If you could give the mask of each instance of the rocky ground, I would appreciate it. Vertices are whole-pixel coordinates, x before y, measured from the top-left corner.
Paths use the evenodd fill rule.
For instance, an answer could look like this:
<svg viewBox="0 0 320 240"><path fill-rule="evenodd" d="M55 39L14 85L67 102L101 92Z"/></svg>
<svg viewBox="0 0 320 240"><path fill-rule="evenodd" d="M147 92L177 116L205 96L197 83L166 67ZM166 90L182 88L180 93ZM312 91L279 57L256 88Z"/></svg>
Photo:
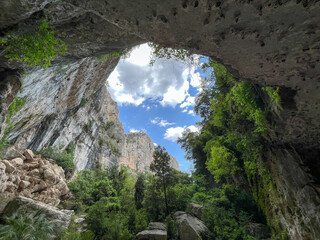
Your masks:
<svg viewBox="0 0 320 240"><path fill-rule="evenodd" d="M10 201L17 196L23 196L37 200L52 206L56 206L60 203L62 199L67 198L69 193L63 169L59 166L51 159L44 159L39 155L35 155L31 150L19 151L16 147L11 147L6 150L3 157L0 161L0 208L0 213L9 201Z"/></svg>

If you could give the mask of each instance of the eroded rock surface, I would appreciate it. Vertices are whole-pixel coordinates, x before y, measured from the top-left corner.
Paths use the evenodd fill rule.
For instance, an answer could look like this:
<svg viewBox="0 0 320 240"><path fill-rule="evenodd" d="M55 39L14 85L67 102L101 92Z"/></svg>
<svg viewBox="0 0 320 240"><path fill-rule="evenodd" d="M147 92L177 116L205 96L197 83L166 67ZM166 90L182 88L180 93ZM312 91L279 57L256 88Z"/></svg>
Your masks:
<svg viewBox="0 0 320 240"><path fill-rule="evenodd" d="M166 240L167 238L167 232L165 224L158 222L150 222L148 226L148 229L138 233L136 236L136 239L143 240Z"/></svg>
<svg viewBox="0 0 320 240"><path fill-rule="evenodd" d="M45 159L38 155L34 155L29 149L21 153L22 158L11 155L12 157L0 161L0 212L6 205L10 201L17 195L35 199L52 206L57 206L63 197L67 196L69 190L67 186L63 169L52 161ZM15 152L19 152L17 148Z"/></svg>
<svg viewBox="0 0 320 240"><path fill-rule="evenodd" d="M149 168L153 160L152 156L155 148L153 142L147 134L143 132L138 132L136 133L130 133L126 135L126 143L124 151L124 155L122 157L121 164L126 165L135 170L142 172L151 170ZM170 156L172 161L170 163L171 167L177 170L180 170L178 161L174 157Z"/></svg>
<svg viewBox="0 0 320 240"><path fill-rule="evenodd" d="M21 92L16 96L26 99L26 103L10 120L14 126L8 134L8 139L20 148L29 148L35 150L39 150L52 145L63 150L72 144L75 148L74 160L77 171L103 165L107 167L123 165L129 166L138 171L148 171L151 163L154 149L154 143L146 133L131 133L126 135L118 116L119 112L117 104L113 101L106 87L106 80L118 62L118 58L111 58L103 63L95 58L87 58L81 60L61 63L46 70L40 69L31 72L25 76ZM172 167L179 170L178 161L172 157Z"/></svg>
<svg viewBox="0 0 320 240"><path fill-rule="evenodd" d="M207 239L208 228L206 227L202 221L195 217L184 212L180 211L179 211L174 214L174 218L179 224L178 230L179 232L179 239L182 240L190 240Z"/></svg>

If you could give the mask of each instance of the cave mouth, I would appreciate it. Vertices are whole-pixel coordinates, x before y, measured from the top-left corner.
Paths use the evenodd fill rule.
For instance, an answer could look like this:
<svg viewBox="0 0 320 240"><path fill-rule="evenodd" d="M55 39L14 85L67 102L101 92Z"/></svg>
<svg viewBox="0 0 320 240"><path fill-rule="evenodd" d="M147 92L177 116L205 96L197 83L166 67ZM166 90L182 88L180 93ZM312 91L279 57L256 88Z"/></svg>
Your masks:
<svg viewBox="0 0 320 240"><path fill-rule="evenodd" d="M180 61L176 59L157 58L153 56L153 49L147 44L143 44L133 48L129 54L125 54L107 80L108 84L108 89L114 101L118 103L120 120L123 124L126 133L145 132L157 144L164 146L172 156L178 160L182 171L189 171L192 166L190 161L185 160L185 153L176 142L177 138L182 136L182 132L187 129L194 131L198 131L196 123L201 121L201 118L195 115L193 108L196 97L200 90L201 81L206 75L202 70L200 64L205 60L200 58L200 56L195 56L197 63L192 65L189 61Z"/></svg>

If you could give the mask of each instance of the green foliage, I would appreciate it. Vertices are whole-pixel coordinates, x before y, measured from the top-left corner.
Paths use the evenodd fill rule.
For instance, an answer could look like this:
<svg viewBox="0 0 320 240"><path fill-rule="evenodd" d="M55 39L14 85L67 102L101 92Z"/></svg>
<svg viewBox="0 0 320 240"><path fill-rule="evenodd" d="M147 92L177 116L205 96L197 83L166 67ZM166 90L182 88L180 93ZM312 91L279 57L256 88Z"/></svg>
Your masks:
<svg viewBox="0 0 320 240"><path fill-rule="evenodd" d="M155 149L154 153L153 154L153 161L151 165L150 166L150 170L154 172L155 172L156 176L161 177L159 178L164 178L169 174L170 168L170 156L164 147L161 147L159 144Z"/></svg>
<svg viewBox="0 0 320 240"><path fill-rule="evenodd" d="M206 195L200 203L206 207L202 213L202 219L209 228L209 239L230 240L244 239L253 240L254 238L246 233L245 226L251 221L259 221L260 219L255 203L251 195L231 186L225 185L221 188L216 188L212 191L203 192L202 195ZM195 195L193 200L196 200Z"/></svg>
<svg viewBox="0 0 320 240"><path fill-rule="evenodd" d="M167 183L167 175L169 174L170 170L170 156L164 147L161 147L159 144L155 149L153 155L153 161L150 166L150 170L154 172L156 176L160 179L163 190L166 209L166 213L168 214L169 212L167 196L167 189L166 191Z"/></svg>
<svg viewBox="0 0 320 240"><path fill-rule="evenodd" d="M16 213L9 217L5 217L4 220L5 224L0 226L0 239L7 240L47 240L54 239L58 232L54 230L54 225L46 219L41 210L33 214L20 214Z"/></svg>
<svg viewBox="0 0 320 240"><path fill-rule="evenodd" d="M84 229L82 229L81 224L77 224L74 222L75 218L75 215L72 215L70 223L67 230L66 228L60 235L60 239L63 240L94 240L94 235L91 230L85 231L80 231Z"/></svg>
<svg viewBox="0 0 320 240"><path fill-rule="evenodd" d="M241 114L246 115L248 120L253 120L257 128L253 131L258 132L262 132L266 130L266 123L265 114L264 112L259 106L257 98L257 95L252 84L246 82L242 82L237 84L231 89L232 99L237 107L238 107L238 110Z"/></svg>
<svg viewBox="0 0 320 240"><path fill-rule="evenodd" d="M61 239L62 240L94 240L94 234L90 231L81 232L73 231L72 230L70 231L65 232Z"/></svg>
<svg viewBox="0 0 320 240"><path fill-rule="evenodd" d="M165 219L166 215L166 208L165 203L163 199L163 195L161 182L156 178L151 175L148 175L146 181L145 186L146 184L146 188L144 196L143 206L145 209L148 216L148 220L151 221L162 221Z"/></svg>
<svg viewBox="0 0 320 240"><path fill-rule="evenodd" d="M108 173L106 171L99 169L95 169L94 171L90 170L85 170L79 173L76 179L68 184L68 187L75 197L75 210L82 211L86 210L87 206L91 206L103 196L110 197L115 197L116 193L108 177Z"/></svg>
<svg viewBox="0 0 320 240"><path fill-rule="evenodd" d="M4 129L4 133L3 137L0 142L0 151L7 146L8 146L9 142L7 140L7 136L14 126L11 122L11 117L21 109L26 103L26 99L25 97L21 97L15 96L14 100L12 102L7 111L6 118L6 123L7 125L5 131Z"/></svg>
<svg viewBox="0 0 320 240"><path fill-rule="evenodd" d="M64 169L65 173L67 179L71 178L74 172L75 168L75 166L73 162L75 148L73 144L70 144L66 150L60 150L59 148L52 146L50 146L39 151L37 153L42 155L45 158L50 158L56 161L56 163Z"/></svg>
<svg viewBox="0 0 320 240"><path fill-rule="evenodd" d="M112 120L108 120L104 128L106 131L110 129L114 124L114 121Z"/></svg>
<svg viewBox="0 0 320 240"><path fill-rule="evenodd" d="M135 200L135 204L137 209L141 209L142 207L142 202L144 197L145 187L145 179L143 174L139 174L138 178L135 185L135 192L134 196Z"/></svg>
<svg viewBox="0 0 320 240"><path fill-rule="evenodd" d="M106 142L112 153L113 154L117 156L120 156L121 154L121 153L120 149L116 147L115 143L111 140L107 140L107 142Z"/></svg>
<svg viewBox="0 0 320 240"><path fill-rule="evenodd" d="M267 86L268 87L263 87L262 90L266 91L268 94L272 102L274 102L278 104L281 104L281 98L279 94L279 87L275 88L275 89L271 87Z"/></svg>
<svg viewBox="0 0 320 240"><path fill-rule="evenodd" d="M150 62L151 65L155 64L156 58L163 59L173 59L176 61L180 61L185 62L189 61L192 64L196 63L195 62L195 60L190 52L186 50L182 49L175 49L163 47L157 44L153 43L148 43L149 47L151 47L152 51L152 59Z"/></svg>
<svg viewBox="0 0 320 240"><path fill-rule="evenodd" d="M212 173L217 183L219 182L221 177L224 176L230 176L235 173L238 169L236 165L237 161L237 159L225 146L219 145L215 145L217 146L212 146L210 151L210 156L206 162L208 170Z"/></svg>
<svg viewBox="0 0 320 240"><path fill-rule="evenodd" d="M127 58L131 51L132 50L127 48L122 50L112 52L105 54L100 55L97 57L98 61L103 62L105 62L113 58L118 58L122 57Z"/></svg>
<svg viewBox="0 0 320 240"><path fill-rule="evenodd" d="M5 57L11 60L16 60L25 62L29 66L33 66L40 65L46 68L51 65L51 62L53 58L61 54L64 55L67 48L64 42L55 38L53 29L50 22L45 19L44 18L38 28L37 32L20 34L21 35L8 34L5 38L1 40L0 44L6 47L5 51L6 53Z"/></svg>
<svg viewBox="0 0 320 240"><path fill-rule="evenodd" d="M13 101L9 107L7 111L7 123L11 123L10 122L11 117L23 107L26 103L26 98L22 97L20 97L16 96Z"/></svg>
<svg viewBox="0 0 320 240"><path fill-rule="evenodd" d="M263 144L268 124L266 117L271 108L265 104L265 95L262 90L268 91L271 102L279 102L277 94L269 88L262 89L247 82L235 81L231 74L222 66L211 61L203 66L213 70L210 79L206 79L203 85L204 91L196 99L195 111L203 117L201 133L197 134L185 131L179 141L187 153L187 157L195 162L195 175L204 174L197 183L199 187L193 196L192 200L203 204L209 203L207 219L208 226L216 226L217 229L211 229L211 237L217 239L246 239L242 222L245 217L254 214L248 209L241 209L243 219L236 216L234 208L220 208L221 199L217 202L217 197L206 192L203 188L208 189L209 185L202 181L209 182L210 178L205 168L212 174L214 180L211 185L220 190L224 184L228 184L251 187L255 201L263 212L267 213L267 206L271 204L268 200L274 191L273 183L262 159ZM257 217L259 212L255 206L255 221L263 221L262 217ZM235 199L230 199L223 203L235 204ZM249 181L244 183L245 178ZM245 206L245 202L240 203Z"/></svg>
<svg viewBox="0 0 320 240"><path fill-rule="evenodd" d="M87 103L87 99L86 98L82 98L80 103L80 107L85 107Z"/></svg>
<svg viewBox="0 0 320 240"><path fill-rule="evenodd" d="M165 222L167 229L167 233L168 239L172 240L176 240L180 239L178 237L178 229L179 223L175 221L171 215L168 215L165 220Z"/></svg>
<svg viewBox="0 0 320 240"><path fill-rule="evenodd" d="M89 230L93 232L95 239L133 239L138 232L144 230L147 226L147 216L146 211L142 208L137 210L135 206L135 178L131 176L127 173L127 168L123 167L122 166L119 171L116 167L109 169L105 169L85 170L79 173L78 177L73 181L68 184L69 187L75 197L75 210L78 212L87 212L86 222ZM74 235L76 231L70 231Z"/></svg>

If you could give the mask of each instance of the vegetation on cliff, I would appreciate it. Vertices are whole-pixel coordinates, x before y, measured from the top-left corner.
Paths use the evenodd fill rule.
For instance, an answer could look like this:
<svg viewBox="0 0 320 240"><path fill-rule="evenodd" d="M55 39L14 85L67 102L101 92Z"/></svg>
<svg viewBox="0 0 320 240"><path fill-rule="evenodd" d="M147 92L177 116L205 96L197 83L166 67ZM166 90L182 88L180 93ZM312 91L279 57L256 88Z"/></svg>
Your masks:
<svg viewBox="0 0 320 240"><path fill-rule="evenodd" d="M43 19L38 27L37 31L20 34L15 32L8 34L2 39L0 41L0 46L5 46L5 49L3 51L5 57L11 60L17 60L25 63L29 66L35 66L39 65L45 68L49 67L53 58L59 55L64 55L67 48L65 44L62 40L58 40L54 35L54 31L50 23L47 19Z"/></svg>

